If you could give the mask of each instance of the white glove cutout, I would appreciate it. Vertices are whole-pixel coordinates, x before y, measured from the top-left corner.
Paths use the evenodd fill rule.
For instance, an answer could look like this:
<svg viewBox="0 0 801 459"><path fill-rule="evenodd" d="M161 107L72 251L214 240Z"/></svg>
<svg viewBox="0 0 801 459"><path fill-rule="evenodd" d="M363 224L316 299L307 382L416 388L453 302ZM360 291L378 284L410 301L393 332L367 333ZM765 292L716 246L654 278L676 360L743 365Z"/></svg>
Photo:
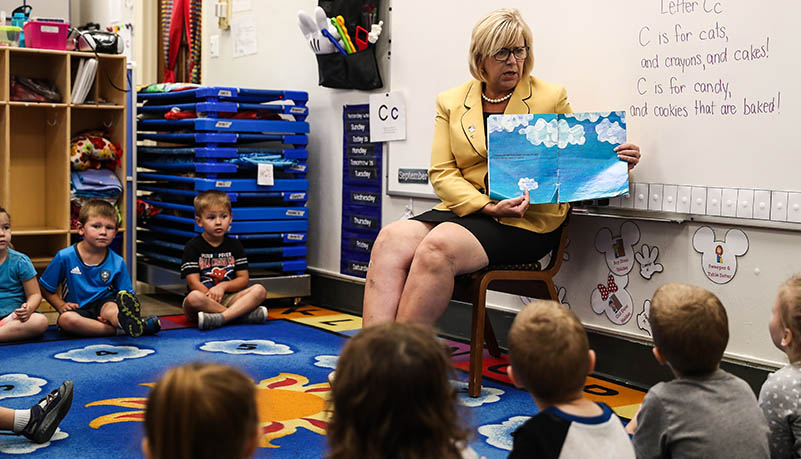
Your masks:
<svg viewBox="0 0 801 459"><path fill-rule="evenodd" d="M383 25L382 19L378 24L372 24L371 29L368 33L368 43L375 44L381 34Z"/></svg>
<svg viewBox="0 0 801 459"><path fill-rule="evenodd" d="M644 279L651 279L654 273L658 273L663 271L663 266L659 263L656 262L659 252L658 247L649 250L648 244L643 244L641 248L642 253L635 253L635 259L640 265L640 273Z"/></svg>
<svg viewBox="0 0 801 459"><path fill-rule="evenodd" d="M315 16L314 18L303 10L298 10L298 25L301 32L307 40L312 51L316 54L329 54L337 52L336 48L330 40L322 34L321 29L327 29L331 34L331 27L333 27L325 14L324 10L318 6L314 12ZM338 37L335 31L331 36Z"/></svg>

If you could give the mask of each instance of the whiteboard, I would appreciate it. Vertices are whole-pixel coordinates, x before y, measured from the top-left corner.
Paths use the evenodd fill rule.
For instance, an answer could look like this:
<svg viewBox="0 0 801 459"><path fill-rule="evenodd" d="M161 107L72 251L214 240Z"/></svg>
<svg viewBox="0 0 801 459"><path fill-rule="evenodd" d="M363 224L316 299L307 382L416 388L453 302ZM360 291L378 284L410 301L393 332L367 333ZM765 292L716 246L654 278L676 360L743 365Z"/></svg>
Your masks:
<svg viewBox="0 0 801 459"><path fill-rule="evenodd" d="M533 75L566 87L573 111L626 110L629 140L640 145L644 158L632 175L633 182L794 191L801 191L801 155L795 148L801 141L801 88L801 35L796 23L801 14L801 2L786 0L755 2L723 0L621 0L557 2L508 0L502 6L518 8L532 29ZM407 103L407 140L388 144L388 193L434 196L430 185L398 184L399 168L429 168L436 94L470 80L468 50L472 26L494 6L479 0L426 2L407 0L392 3L391 81L393 89L404 93Z"/></svg>

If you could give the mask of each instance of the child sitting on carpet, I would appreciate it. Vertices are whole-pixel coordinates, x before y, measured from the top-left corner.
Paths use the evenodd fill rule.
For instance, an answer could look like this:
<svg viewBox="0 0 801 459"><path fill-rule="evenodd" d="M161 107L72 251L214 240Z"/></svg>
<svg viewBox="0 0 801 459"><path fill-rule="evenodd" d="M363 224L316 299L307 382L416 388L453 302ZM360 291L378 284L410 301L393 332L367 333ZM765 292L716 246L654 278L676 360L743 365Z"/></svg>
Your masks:
<svg viewBox="0 0 801 459"><path fill-rule="evenodd" d="M49 264L40 279L45 299L60 313L57 324L63 331L85 336L104 336L120 334L136 337L146 334L154 334L160 330L159 318L153 315L142 320L139 301L134 295L130 277L124 259L109 248L118 230L118 213L112 205L102 200L90 200L82 206L79 215L80 224L78 234L84 238L73 246L60 250ZM61 284L64 297L56 293Z"/></svg>
<svg viewBox="0 0 801 459"><path fill-rule="evenodd" d="M781 285L774 303L769 324L769 330L773 343L786 354L790 363L769 376L761 389L759 396L759 403L768 422L770 433L769 445L772 459L780 459L801 457L801 409L798 404L798 395L801 388L801 273L794 275Z"/></svg>
<svg viewBox="0 0 801 459"><path fill-rule="evenodd" d="M256 284L249 286L248 262L241 242L226 235L232 221L232 208L230 199L226 193L218 190L209 190L200 193L194 199L194 205L197 225L203 228L203 232L189 241L184 248L181 270L181 277L186 279L189 290L182 305L186 317L193 322L197 322L199 329L205 330L217 328L238 318L240 323L266 323L268 316L267 308L259 305L266 299L266 292L263 286Z"/></svg>
<svg viewBox="0 0 801 459"><path fill-rule="evenodd" d="M0 207L0 342L14 341L28 339L42 335L48 327L48 322L45 316L36 312L42 298L36 277L36 271L30 259L25 255L10 248L11 238L10 215L4 208Z"/></svg>
<svg viewBox="0 0 801 459"><path fill-rule="evenodd" d="M555 301L534 301L518 313L509 332L508 339L510 364L506 369L514 385L529 391L540 412L529 419L514 432L513 448L508 458L551 457L634 458L634 450L620 420L607 405L584 398L583 393L587 375L594 371L595 353L588 346L588 339L582 324L573 312Z"/></svg>
<svg viewBox="0 0 801 459"><path fill-rule="evenodd" d="M73 397L73 381L65 381L60 387L47 395L29 409L21 410L16 410L0 407L0 430L11 431L17 435L22 435L36 443L44 443L50 440L62 420L70 409Z"/></svg>
<svg viewBox="0 0 801 459"><path fill-rule="evenodd" d="M676 379L656 384L647 393L636 416L627 426L627 431L633 434L633 444L638 458L665 457L709 458L717 457L758 459L769 457L768 427L754 394L746 382L720 369L720 362L729 338L727 313L720 301L714 294L699 287L675 283L664 285L657 290L652 299L649 318L654 342L653 354L657 361L671 369Z"/></svg>
<svg viewBox="0 0 801 459"><path fill-rule="evenodd" d="M477 454L466 444L471 432L460 422L455 389L450 385L453 369L446 346L438 340L432 329L417 325L398 323L386 323L361 330L346 344L338 361L335 380L332 386L331 399L333 413L327 432L329 459L358 458L475 458Z"/></svg>
<svg viewBox="0 0 801 459"><path fill-rule="evenodd" d="M158 459L175 458L230 458L237 459L250 457L255 450L260 434L255 385L252 380L239 371L229 367L213 363L193 363L170 369L153 388L148 397L145 414L145 437L142 441L142 449L145 457Z"/></svg>

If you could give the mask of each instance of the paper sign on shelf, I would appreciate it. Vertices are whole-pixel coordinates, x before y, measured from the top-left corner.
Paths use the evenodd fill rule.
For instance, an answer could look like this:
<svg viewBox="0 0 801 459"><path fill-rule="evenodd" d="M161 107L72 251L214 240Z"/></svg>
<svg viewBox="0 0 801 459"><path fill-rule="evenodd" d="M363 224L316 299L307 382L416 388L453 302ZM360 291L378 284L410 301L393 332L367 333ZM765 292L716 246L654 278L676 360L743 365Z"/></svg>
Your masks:
<svg viewBox="0 0 801 459"><path fill-rule="evenodd" d="M397 140L406 140L406 111L405 100L401 92L396 91L389 93L370 94L369 101L370 142L377 142Z"/></svg>
<svg viewBox="0 0 801 459"><path fill-rule="evenodd" d="M260 163L258 165L257 184L263 186L274 186L274 169L272 164Z"/></svg>

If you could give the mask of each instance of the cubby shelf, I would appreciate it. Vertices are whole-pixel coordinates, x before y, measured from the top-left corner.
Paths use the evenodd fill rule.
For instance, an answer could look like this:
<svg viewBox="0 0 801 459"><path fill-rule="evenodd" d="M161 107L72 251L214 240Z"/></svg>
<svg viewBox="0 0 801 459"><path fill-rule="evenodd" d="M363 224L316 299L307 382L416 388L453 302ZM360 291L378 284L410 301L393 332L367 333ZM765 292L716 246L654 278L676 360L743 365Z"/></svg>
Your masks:
<svg viewBox="0 0 801 459"><path fill-rule="evenodd" d="M70 144L72 136L89 129L103 130L113 142L125 148L127 135L126 112L126 72L125 56L75 52L19 48L0 48L0 205L8 210L12 217L13 242L16 249L28 255L40 273L60 248L68 247L75 232L70 230ZM11 75L48 80L54 84L63 99L58 102L11 101ZM88 103L74 104L71 100L71 90L80 60L94 58L98 60L97 74L87 97ZM122 185L127 185L124 156L116 173ZM124 190L120 198L121 215L125 215L127 205ZM126 222L122 222L121 231L125 230Z"/></svg>

